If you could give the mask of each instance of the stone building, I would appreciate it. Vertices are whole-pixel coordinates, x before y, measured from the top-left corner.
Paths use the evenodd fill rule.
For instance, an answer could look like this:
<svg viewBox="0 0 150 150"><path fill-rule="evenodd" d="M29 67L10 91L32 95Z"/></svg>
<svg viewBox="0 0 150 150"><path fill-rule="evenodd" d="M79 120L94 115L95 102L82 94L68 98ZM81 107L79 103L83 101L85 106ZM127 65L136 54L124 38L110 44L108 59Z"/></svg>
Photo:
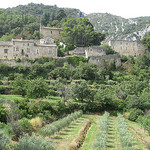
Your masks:
<svg viewBox="0 0 150 150"><path fill-rule="evenodd" d="M45 42L48 42L52 40L53 38L53 40L60 39L61 39L61 34L62 28L47 27L42 27L41 25L40 29L40 33L43 35L43 39L45 39Z"/></svg>
<svg viewBox="0 0 150 150"><path fill-rule="evenodd" d="M109 46L113 47L111 48L113 49L121 55L132 56L136 57L137 56L141 55L145 53L145 48L143 44L141 42L135 41L119 40L112 40L109 42Z"/></svg>
<svg viewBox="0 0 150 150"><path fill-rule="evenodd" d="M57 38L61 38L60 33L63 30L59 28L45 27L41 27L40 29L42 36L43 34L43 39L39 40L40 41L34 40L30 40L16 39L12 39L12 41L10 42L0 42L0 57L1 59L5 59L7 58L9 59L24 58L24 57L32 59L43 56L50 57L57 57L57 47L55 43L54 42Z"/></svg>
<svg viewBox="0 0 150 150"><path fill-rule="evenodd" d="M106 55L106 51L105 47L95 46L91 46L87 47L78 47L74 50L69 52L69 54L74 55L82 56L87 58L91 56L99 56Z"/></svg>
<svg viewBox="0 0 150 150"><path fill-rule="evenodd" d="M89 64L93 64L97 65L102 68L104 68L109 65L109 66L113 64L117 68L121 66L121 62L120 55L116 54L111 55L113 54L109 55L105 55L99 56L92 56L90 57L88 62Z"/></svg>
<svg viewBox="0 0 150 150"><path fill-rule="evenodd" d="M106 48L105 47L95 46L91 46L86 49L85 50L85 57L87 58L93 56L101 56L106 55Z"/></svg>

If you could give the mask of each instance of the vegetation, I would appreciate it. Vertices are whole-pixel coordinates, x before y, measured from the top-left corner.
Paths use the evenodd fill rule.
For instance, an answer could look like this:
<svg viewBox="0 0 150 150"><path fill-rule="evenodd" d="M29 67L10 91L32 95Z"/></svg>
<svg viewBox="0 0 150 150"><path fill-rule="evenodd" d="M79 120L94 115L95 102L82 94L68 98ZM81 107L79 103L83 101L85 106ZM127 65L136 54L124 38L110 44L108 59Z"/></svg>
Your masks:
<svg viewBox="0 0 150 150"><path fill-rule="evenodd" d="M103 116L99 125L99 131L97 135L97 137L94 144L93 149L98 150L106 150L107 148L107 140L108 136L107 138L108 134L108 120L109 114L110 113L106 112L105 113Z"/></svg>
<svg viewBox="0 0 150 150"><path fill-rule="evenodd" d="M71 114L64 118L54 122L51 124L47 125L38 132L45 137L46 136L50 136L57 132L58 132L63 128L67 127L71 122L82 116L83 112L81 111L77 111L79 112L75 112Z"/></svg>
<svg viewBox="0 0 150 150"><path fill-rule="evenodd" d="M84 134L84 138L80 137L78 139L82 138L80 145L86 140L86 133L92 133L94 128L94 132L99 134L93 138L90 148L97 149L110 149L112 141L117 142L112 145L116 144L115 148L132 149L136 147L145 148L147 143L148 148L150 139L146 137L143 145L137 144L136 139L141 143L138 132L143 129L147 131L142 133L150 133L150 72L149 36L143 38L142 42L147 48L147 53L136 58L123 56L121 57L122 65L118 69L113 61L110 65L105 59L104 63L99 65L89 65L88 59L80 56L59 58L53 58L43 57L32 60L28 59L24 60L31 64L27 66L22 64L22 59L15 59L18 65L12 66L0 62L0 149L8 149L12 150L25 149L55 149L53 142L58 141L60 136L67 137L69 140L64 149L68 148L70 143L74 144L75 138L82 127L88 122L92 123L91 128L86 131L82 130ZM77 46L82 46L99 45L104 38L104 34L95 32L94 27L97 28L86 18L82 18L83 14L79 10L61 9L56 6L45 6L41 4L32 4L6 9L0 11L0 40L11 40L11 38L38 39L42 36L39 33L39 27L40 17L42 25L60 27L64 29L62 33L65 45L60 45L60 40L55 41L58 46L59 57L65 56L68 51L73 49ZM135 28L139 29L145 27L141 23L139 28L133 24L128 25L128 20L120 18L120 20L124 21L124 32L126 36L129 33L135 32ZM118 17L111 18L111 14L106 14L114 26L117 33L122 34L123 29L116 25L123 25L118 21ZM101 119L99 128L93 126L94 122L97 127L99 122L94 120L95 113L100 114L107 111ZM123 117L124 114L131 124L139 125L137 132L130 128ZM105 20L101 19L103 21L107 21L107 24L101 26L105 32L111 30L106 16ZM106 48L106 54L114 54L115 52L107 45L100 45ZM118 128L116 117L118 113L123 114L118 116ZM56 146L59 150L59 146L64 142L63 140ZM137 25L140 21L145 18L138 18ZM70 133L74 132L73 137ZM114 125L111 121L115 121ZM26 9L28 11L25 15ZM114 119L109 120L110 117ZM84 112L86 115L82 115ZM87 115L93 113L93 115ZM112 127L112 133L110 130Z"/></svg>
<svg viewBox="0 0 150 150"><path fill-rule="evenodd" d="M118 116L118 126L119 136L122 147L123 150L127 150L128 149L132 150L133 149L134 150L133 145L133 139L128 129L123 116L120 114Z"/></svg>
<svg viewBox="0 0 150 150"><path fill-rule="evenodd" d="M64 42L71 45L80 46L85 46L96 45L100 45L100 43L103 39L104 40L105 35L100 33L95 32L93 26L87 18L76 18L78 19L70 18L72 19L68 19L63 25L62 37Z"/></svg>
<svg viewBox="0 0 150 150"><path fill-rule="evenodd" d="M45 139L41 136L37 136L34 134L31 136L30 136L26 134L27 135L22 136L24 137L19 139L19 143L14 146L14 150L54 150L54 143L52 143L49 139Z"/></svg>

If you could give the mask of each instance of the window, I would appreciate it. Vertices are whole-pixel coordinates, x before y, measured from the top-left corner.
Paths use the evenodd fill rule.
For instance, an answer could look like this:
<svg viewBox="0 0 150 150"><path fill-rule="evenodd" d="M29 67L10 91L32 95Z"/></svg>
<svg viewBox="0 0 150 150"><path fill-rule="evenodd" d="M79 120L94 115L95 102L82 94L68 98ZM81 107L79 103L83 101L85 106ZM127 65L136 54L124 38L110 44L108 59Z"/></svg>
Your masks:
<svg viewBox="0 0 150 150"><path fill-rule="evenodd" d="M51 54L51 50L48 50L48 54Z"/></svg>
<svg viewBox="0 0 150 150"><path fill-rule="evenodd" d="M24 55L24 49L21 50L21 55Z"/></svg>
<svg viewBox="0 0 150 150"><path fill-rule="evenodd" d="M29 43L26 45L29 46Z"/></svg>
<svg viewBox="0 0 150 150"><path fill-rule="evenodd" d="M8 49L4 49L4 54L8 54Z"/></svg>
<svg viewBox="0 0 150 150"><path fill-rule="evenodd" d="M37 48L36 53L37 54L39 54L39 50Z"/></svg>
<svg viewBox="0 0 150 150"><path fill-rule="evenodd" d="M7 56L4 56L4 58L7 58Z"/></svg>
<svg viewBox="0 0 150 150"><path fill-rule="evenodd" d="M30 53L30 48L27 48L27 53Z"/></svg>
<svg viewBox="0 0 150 150"><path fill-rule="evenodd" d="M19 51L19 49L20 48L16 47L16 51Z"/></svg>
<svg viewBox="0 0 150 150"><path fill-rule="evenodd" d="M51 33L52 35L52 30Z"/></svg>
<svg viewBox="0 0 150 150"><path fill-rule="evenodd" d="M122 45L120 49L122 50Z"/></svg>

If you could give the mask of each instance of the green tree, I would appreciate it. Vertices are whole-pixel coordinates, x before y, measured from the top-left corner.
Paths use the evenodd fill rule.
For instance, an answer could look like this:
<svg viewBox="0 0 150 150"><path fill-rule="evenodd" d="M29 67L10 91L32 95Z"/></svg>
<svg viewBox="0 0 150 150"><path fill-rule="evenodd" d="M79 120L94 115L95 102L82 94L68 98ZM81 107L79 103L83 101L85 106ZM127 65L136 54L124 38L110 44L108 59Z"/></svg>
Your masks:
<svg viewBox="0 0 150 150"><path fill-rule="evenodd" d="M102 40L104 39L104 35L103 34L94 32L94 28L93 26L87 18L81 18L73 19L75 18L70 18L63 24L63 28L62 37L63 41L67 44L70 44L78 46L84 46L95 45L99 45Z"/></svg>
<svg viewBox="0 0 150 150"><path fill-rule="evenodd" d="M80 81L82 82L79 84L73 82L71 83L71 87L70 91L73 98L80 100L78 101L83 101L87 99L88 99L90 92L90 90L86 82L87 81L82 80L84 81Z"/></svg>
<svg viewBox="0 0 150 150"><path fill-rule="evenodd" d="M48 13L44 13L41 19L41 24L45 26L47 26L47 25L49 22L50 18L50 14Z"/></svg>
<svg viewBox="0 0 150 150"><path fill-rule="evenodd" d="M27 85L26 91L27 97L32 98L40 98L44 97L48 95L48 89L49 91L48 86L48 85L45 80L42 79L42 78L38 78L34 80L28 80Z"/></svg>
<svg viewBox="0 0 150 150"><path fill-rule="evenodd" d="M65 9L60 9L57 13L56 17L58 21L61 21L64 17L65 19L67 15L66 14L64 10Z"/></svg>
<svg viewBox="0 0 150 150"><path fill-rule="evenodd" d="M105 44L104 44L102 45L101 46L101 47L105 47L106 49L106 55L112 54L116 54L116 53L109 45Z"/></svg>
<svg viewBox="0 0 150 150"><path fill-rule="evenodd" d="M148 51L150 51L150 36L147 36L142 39L142 43L146 46Z"/></svg>
<svg viewBox="0 0 150 150"><path fill-rule="evenodd" d="M24 79L22 74L18 75L20 76L17 76L11 84L12 90L10 91L14 94L16 94L24 96L26 95L26 80Z"/></svg>

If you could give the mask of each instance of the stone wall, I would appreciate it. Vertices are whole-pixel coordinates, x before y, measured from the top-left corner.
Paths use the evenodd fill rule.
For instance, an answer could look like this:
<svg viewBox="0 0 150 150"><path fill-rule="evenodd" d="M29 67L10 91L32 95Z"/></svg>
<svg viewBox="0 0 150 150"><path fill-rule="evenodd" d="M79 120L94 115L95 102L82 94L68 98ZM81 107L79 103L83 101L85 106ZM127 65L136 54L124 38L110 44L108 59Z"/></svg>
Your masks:
<svg viewBox="0 0 150 150"><path fill-rule="evenodd" d="M74 55L82 56L87 58L91 56L99 56L106 55L106 51L105 47L95 46L91 46L87 47L78 47L74 50L69 52L69 54Z"/></svg>
<svg viewBox="0 0 150 150"><path fill-rule="evenodd" d="M110 55L96 56L91 56L89 59L89 64L95 64L103 68L106 66L104 65L112 65L110 64L115 63L116 68L120 67L121 66L121 62L120 55L116 54L112 54L114 55Z"/></svg>
<svg viewBox="0 0 150 150"><path fill-rule="evenodd" d="M106 48L105 47L95 46L91 46L85 49L85 57L87 58L93 56L101 56L106 55Z"/></svg>
<svg viewBox="0 0 150 150"><path fill-rule="evenodd" d="M143 44L141 42L133 41L120 40L114 41L116 40L112 40L109 42L109 46L113 47L111 48L113 49L121 55L125 55L128 56L130 55L135 57L141 55L145 53L145 48Z"/></svg>

